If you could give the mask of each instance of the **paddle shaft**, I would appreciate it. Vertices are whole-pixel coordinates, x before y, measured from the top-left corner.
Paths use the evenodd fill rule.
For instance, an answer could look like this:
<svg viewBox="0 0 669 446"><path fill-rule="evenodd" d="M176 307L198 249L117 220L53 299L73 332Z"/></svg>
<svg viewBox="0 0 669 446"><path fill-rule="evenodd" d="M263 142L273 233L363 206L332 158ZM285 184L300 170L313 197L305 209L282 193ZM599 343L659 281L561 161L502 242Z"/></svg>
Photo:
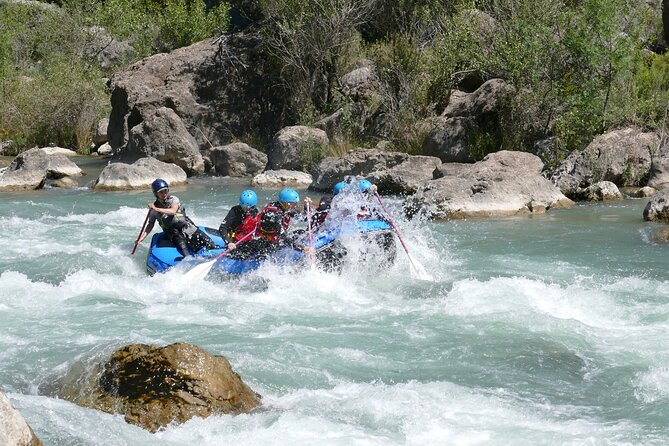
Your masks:
<svg viewBox="0 0 669 446"><path fill-rule="evenodd" d="M306 210L307 224L309 240L310 253L310 257L313 263L314 259L314 254L313 233L311 223L311 212L310 205L308 201L306 201Z"/></svg>
<svg viewBox="0 0 669 446"><path fill-rule="evenodd" d="M378 200L388 219L388 220L396 234L401 244L408 256L408 258L412 266L416 269L416 267L410 254L406 244L402 237L399 229L390 216L390 214L384 204L378 192L374 191L375 194Z"/></svg>
<svg viewBox="0 0 669 446"><path fill-rule="evenodd" d="M135 252L139 243L139 241L142 235L147 224L148 220L150 216L151 210L149 210L146 216L143 224L138 236L134 244L134 246L131 252L131 255L134 255Z"/></svg>
<svg viewBox="0 0 669 446"><path fill-rule="evenodd" d="M245 235L240 239L233 243L237 244L247 240L255 234L255 230L253 230L253 231ZM213 260L216 261L223 257L225 255L229 253L233 249L226 249L225 251L215 257Z"/></svg>

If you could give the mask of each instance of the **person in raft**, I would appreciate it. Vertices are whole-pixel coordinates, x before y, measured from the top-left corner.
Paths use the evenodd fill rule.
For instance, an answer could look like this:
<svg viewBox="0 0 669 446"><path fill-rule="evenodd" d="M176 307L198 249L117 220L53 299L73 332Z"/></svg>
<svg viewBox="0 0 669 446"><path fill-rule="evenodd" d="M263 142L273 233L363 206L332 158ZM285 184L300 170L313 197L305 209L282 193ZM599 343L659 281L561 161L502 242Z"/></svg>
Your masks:
<svg viewBox="0 0 669 446"><path fill-rule="evenodd" d="M228 213L219 227L219 231L221 235L228 243L227 248L231 250L235 249L238 241L242 239L248 234L256 231L257 218L259 211L257 207L258 198L256 193L252 190L245 190L240 194L239 201L239 205L233 206Z"/></svg>
<svg viewBox="0 0 669 446"><path fill-rule="evenodd" d="M150 212L148 223L138 242L139 243L151 233L156 221L157 221L169 240L173 242L181 255L187 257L204 249L211 249L216 247L215 243L186 216L184 208L176 196L170 195L168 182L159 178L152 183L152 189L156 200L148 205Z"/></svg>
<svg viewBox="0 0 669 446"><path fill-rule="evenodd" d="M253 239L239 246L236 250L231 252L232 256L238 258L245 258L252 255L264 256L275 252L286 245L293 249L307 253L310 248L299 245L288 231L291 220L298 214L297 207L300 199L298 193L292 189L282 189L277 196L279 201L268 203L258 215L255 235Z"/></svg>

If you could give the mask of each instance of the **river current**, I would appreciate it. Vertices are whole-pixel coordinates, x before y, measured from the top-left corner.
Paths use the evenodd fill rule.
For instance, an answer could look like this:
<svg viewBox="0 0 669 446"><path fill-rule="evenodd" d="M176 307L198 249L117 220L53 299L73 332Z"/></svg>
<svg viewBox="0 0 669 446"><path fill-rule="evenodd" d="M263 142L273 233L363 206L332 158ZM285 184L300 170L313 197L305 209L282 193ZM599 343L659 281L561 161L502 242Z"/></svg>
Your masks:
<svg viewBox="0 0 669 446"><path fill-rule="evenodd" d="M134 256L129 255L153 196L148 191L97 192L85 186L91 175L77 189L0 193L0 385L46 445L567 445L669 445L669 245L655 241L663 226L641 221L645 200L586 204L531 217L443 222L408 221L400 218L399 199L386 199L414 259L426 268L433 280L414 279L399 243L396 263L384 267L373 260L346 266L341 275L309 270L288 273L269 266L241 280L182 282L179 270L150 277L144 272L148 238ZM123 417L88 409L46 395L49 385L75 364L106 356L122 345L133 343L167 344L181 340L225 356L246 383L263 397L263 410L251 414L194 419L153 434L124 422ZM196 223L216 228L246 184L229 179L196 177L186 186L172 188ZM260 190L260 201L272 199L276 191Z"/></svg>

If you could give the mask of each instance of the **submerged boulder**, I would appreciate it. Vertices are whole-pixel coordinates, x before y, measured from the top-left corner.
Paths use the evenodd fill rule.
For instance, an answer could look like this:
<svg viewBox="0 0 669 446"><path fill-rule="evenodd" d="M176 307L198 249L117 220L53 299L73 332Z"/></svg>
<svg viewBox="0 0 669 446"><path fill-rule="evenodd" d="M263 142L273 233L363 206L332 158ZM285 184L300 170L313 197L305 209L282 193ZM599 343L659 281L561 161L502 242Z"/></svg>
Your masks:
<svg viewBox="0 0 669 446"><path fill-rule="evenodd" d="M212 355L199 347L185 343L176 343L163 347L141 344L128 345L119 349L106 361L93 367L88 375L78 376L76 372L63 378L57 387L56 394L62 398L82 406L96 409L113 414L123 414L127 422L140 426L154 433L173 422L182 423L194 417L206 417L217 414L234 414L247 413L259 406L261 397L250 389L233 370L225 357Z"/></svg>
<svg viewBox="0 0 669 446"><path fill-rule="evenodd" d="M0 444L10 446L40 446L43 444L36 436L21 414L13 407L9 399L4 393L0 391Z"/></svg>

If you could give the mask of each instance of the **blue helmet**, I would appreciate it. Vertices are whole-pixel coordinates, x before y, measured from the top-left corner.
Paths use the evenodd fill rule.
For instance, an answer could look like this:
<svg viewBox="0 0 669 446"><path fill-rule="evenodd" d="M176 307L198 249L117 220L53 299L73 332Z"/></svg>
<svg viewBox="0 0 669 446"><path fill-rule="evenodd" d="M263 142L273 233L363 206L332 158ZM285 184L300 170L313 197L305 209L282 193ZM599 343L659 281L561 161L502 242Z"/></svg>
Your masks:
<svg viewBox="0 0 669 446"><path fill-rule="evenodd" d="M160 190L169 188L168 184L165 180L158 178L160 179L157 179L151 184L152 190L154 194L158 192Z"/></svg>
<svg viewBox="0 0 669 446"><path fill-rule="evenodd" d="M343 181L336 183L333 189L333 195L337 195L340 192L348 185L346 182Z"/></svg>
<svg viewBox="0 0 669 446"><path fill-rule="evenodd" d="M299 195L296 191L292 189L287 188L282 190L281 190L278 196L278 199L279 203L295 203L299 202Z"/></svg>
<svg viewBox="0 0 669 446"><path fill-rule="evenodd" d="M256 206L258 201L257 194L252 190L244 190L240 195L239 201L239 205L245 208L250 208Z"/></svg>
<svg viewBox="0 0 669 446"><path fill-rule="evenodd" d="M359 180L358 184L359 188L362 192L364 192L368 190L372 187L373 184L368 180L366 179L361 179L363 180Z"/></svg>

